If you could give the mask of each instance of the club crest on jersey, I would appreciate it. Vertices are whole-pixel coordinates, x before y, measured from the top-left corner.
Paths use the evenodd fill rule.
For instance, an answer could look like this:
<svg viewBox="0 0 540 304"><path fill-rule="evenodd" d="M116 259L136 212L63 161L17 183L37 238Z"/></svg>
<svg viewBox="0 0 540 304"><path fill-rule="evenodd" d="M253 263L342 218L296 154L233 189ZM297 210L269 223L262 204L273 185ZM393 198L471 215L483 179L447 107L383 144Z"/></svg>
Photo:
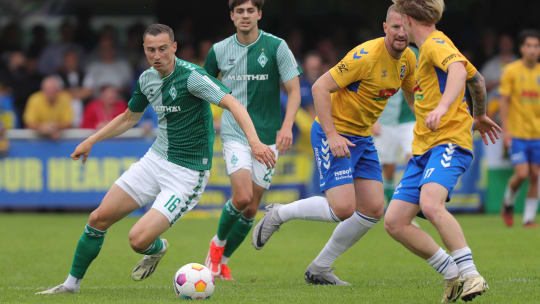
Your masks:
<svg viewBox="0 0 540 304"><path fill-rule="evenodd" d="M174 98L175 100L177 93L177 92L174 86L170 88L169 93L173 100Z"/></svg>
<svg viewBox="0 0 540 304"><path fill-rule="evenodd" d="M405 72L406 70L406 66L404 65L402 65L400 71L400 79L403 79L404 77Z"/></svg>
<svg viewBox="0 0 540 304"><path fill-rule="evenodd" d="M264 48L263 50L262 48L261 53L257 60L260 65L264 68L266 64L268 61L268 59L264 53Z"/></svg>

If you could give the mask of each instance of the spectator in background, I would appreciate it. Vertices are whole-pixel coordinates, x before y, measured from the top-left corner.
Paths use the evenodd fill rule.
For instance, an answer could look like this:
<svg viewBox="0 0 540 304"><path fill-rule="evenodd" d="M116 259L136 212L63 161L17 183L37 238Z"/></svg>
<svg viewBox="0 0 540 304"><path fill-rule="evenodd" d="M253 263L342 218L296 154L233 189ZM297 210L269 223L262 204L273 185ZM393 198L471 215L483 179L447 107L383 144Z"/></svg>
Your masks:
<svg viewBox="0 0 540 304"><path fill-rule="evenodd" d="M148 64L141 46L143 43L142 37L145 29L145 27L142 23L138 22L128 27L127 32L127 41L126 45L125 54L127 60L137 75L140 75L141 72L148 68Z"/></svg>
<svg viewBox="0 0 540 304"><path fill-rule="evenodd" d="M207 39L204 39L199 42L198 47L198 53L197 57L198 57L194 63L198 64L200 66L204 66L204 62L213 44L211 40Z"/></svg>
<svg viewBox="0 0 540 304"><path fill-rule="evenodd" d="M323 38L325 39L322 39L317 43L316 50L320 55L323 60L323 63L322 70L326 71L333 67L338 61L338 57L337 52L331 39L327 38Z"/></svg>
<svg viewBox="0 0 540 304"><path fill-rule="evenodd" d="M7 65L6 69L1 72L3 80L5 78L6 85L12 93L16 115L16 121L23 122L22 118L25 106L28 99L31 94L39 90L41 85L42 77L36 70L36 62L35 58L27 58L23 52L20 50L9 52Z"/></svg>
<svg viewBox="0 0 540 304"><path fill-rule="evenodd" d="M53 139L59 139L61 131L72 126L73 116L71 104L71 95L67 92L62 90L59 80L56 76L49 76L43 79L41 86L41 90L31 95L28 101L24 114L24 120L27 127L36 131L41 135Z"/></svg>
<svg viewBox="0 0 540 304"><path fill-rule="evenodd" d="M26 52L29 56L35 58L39 58L46 47L47 47L48 43L47 31L46 27L42 24L35 24L31 30L31 39Z"/></svg>
<svg viewBox="0 0 540 304"><path fill-rule="evenodd" d="M475 52L475 66L482 67L486 63L488 59L494 56L496 51L497 37L496 32L492 29L489 28L484 30L481 36L480 44Z"/></svg>
<svg viewBox="0 0 540 304"><path fill-rule="evenodd" d="M84 73L81 68L79 62L80 62L78 54L75 50L67 50L64 55L62 64L56 75L57 75L63 88L71 94L72 98L71 102L74 115L73 124L74 127L79 127L81 123L84 105L84 101L92 97L93 91L91 88L85 87L83 85Z"/></svg>
<svg viewBox="0 0 540 304"><path fill-rule="evenodd" d="M185 43L183 44L178 46L177 54L176 54L180 59L191 62L197 63L198 58L196 58L196 52L194 46L190 43Z"/></svg>
<svg viewBox="0 0 540 304"><path fill-rule="evenodd" d="M133 71L128 62L117 58L117 50L113 38L109 35L105 35L99 40L98 51L99 58L89 64L86 71L86 75L82 85L85 87L92 88L95 94L98 95L101 88L107 85L113 86L119 89L122 96L125 96L134 76Z"/></svg>
<svg viewBox="0 0 540 304"><path fill-rule="evenodd" d="M124 112L127 107L126 101L122 100L117 89L117 88L106 84L101 90L101 92L98 98L90 102L85 109L81 126L82 128L99 129L105 125L118 115Z"/></svg>
<svg viewBox="0 0 540 304"><path fill-rule="evenodd" d="M64 54L68 50L75 50L81 59L84 55L84 51L82 47L74 42L74 38L75 26L70 21L66 20L59 27L60 40L55 43L50 44L44 49L39 58L38 67L39 72L44 75L49 75L55 73L59 68L61 66Z"/></svg>
<svg viewBox="0 0 540 304"><path fill-rule="evenodd" d="M18 122L17 117L14 106L14 101L10 91L6 84L5 80L0 79L0 124L3 129L12 129L18 127Z"/></svg>
<svg viewBox="0 0 540 304"><path fill-rule="evenodd" d="M0 55L6 52L10 52L20 50L22 45L21 40L21 30L19 24L14 21L7 24L2 31L1 37L0 42L1 40L0 47Z"/></svg>
<svg viewBox="0 0 540 304"><path fill-rule="evenodd" d="M491 110L494 107L498 109L498 105L500 96L498 90L503 69L508 64L518 59L514 53L514 42L511 36L507 34L503 34L499 36L498 45L498 54L497 54L486 62L482 68L481 73L485 78L488 97L488 103L496 102L497 106L490 105Z"/></svg>
<svg viewBox="0 0 540 304"><path fill-rule="evenodd" d="M310 52L305 56L303 64L303 68L304 74L300 76L301 102L301 107L310 114L310 116L314 119L316 115L314 106L313 102L313 98L311 89L313 84L322 74L322 58L318 53L314 52Z"/></svg>

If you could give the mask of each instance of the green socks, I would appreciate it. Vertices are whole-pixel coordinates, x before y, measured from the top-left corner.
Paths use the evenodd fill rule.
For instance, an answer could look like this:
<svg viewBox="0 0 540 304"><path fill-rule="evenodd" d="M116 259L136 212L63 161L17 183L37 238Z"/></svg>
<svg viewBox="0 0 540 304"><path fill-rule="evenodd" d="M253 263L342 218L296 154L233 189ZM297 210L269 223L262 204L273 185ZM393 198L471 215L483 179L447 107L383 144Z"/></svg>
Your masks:
<svg viewBox="0 0 540 304"><path fill-rule="evenodd" d="M93 260L99 253L101 249L104 239L106 231L101 231L91 227L87 224L82 235L81 236L76 248L70 272L72 276L78 279L82 279L88 268L90 264Z"/></svg>
<svg viewBox="0 0 540 304"><path fill-rule="evenodd" d="M384 190L384 194L385 200L387 203L387 204L391 201L395 188L394 190L394 185L393 180L384 180L383 186Z"/></svg>
<svg viewBox="0 0 540 304"><path fill-rule="evenodd" d="M233 253L240 245L246 237L254 223L254 219L250 219L243 217L245 216L240 216L234 224L227 238L227 242L224 251L223 256L230 257Z"/></svg>
<svg viewBox="0 0 540 304"><path fill-rule="evenodd" d="M241 215L241 211L237 210L229 199L225 204L223 208L218 227L217 234L218 239L222 241L227 239L227 237L233 226Z"/></svg>

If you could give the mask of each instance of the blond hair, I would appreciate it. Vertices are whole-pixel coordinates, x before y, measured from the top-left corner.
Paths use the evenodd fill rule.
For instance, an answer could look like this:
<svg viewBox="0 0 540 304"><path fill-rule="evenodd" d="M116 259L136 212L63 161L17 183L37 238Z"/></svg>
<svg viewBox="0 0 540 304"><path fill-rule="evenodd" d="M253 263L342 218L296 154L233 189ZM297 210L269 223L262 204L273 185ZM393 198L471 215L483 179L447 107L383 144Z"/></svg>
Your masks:
<svg viewBox="0 0 540 304"><path fill-rule="evenodd" d="M405 14L421 22L430 24L434 24L438 23L442 16L445 7L444 0L392 0L400 13Z"/></svg>

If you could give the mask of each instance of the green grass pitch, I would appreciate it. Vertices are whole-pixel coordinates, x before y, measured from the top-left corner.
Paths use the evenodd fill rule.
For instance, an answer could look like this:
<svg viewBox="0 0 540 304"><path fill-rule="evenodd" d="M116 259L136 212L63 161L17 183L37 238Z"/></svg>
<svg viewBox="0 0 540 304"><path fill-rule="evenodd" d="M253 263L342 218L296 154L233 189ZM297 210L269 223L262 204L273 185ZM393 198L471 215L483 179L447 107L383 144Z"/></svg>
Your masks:
<svg viewBox="0 0 540 304"><path fill-rule="evenodd" d="M172 276L179 267L190 262L204 263L209 240L215 232L218 219L182 219L164 235L170 242L169 251L151 277L141 282L131 281L130 272L140 257L129 248L127 234L137 217L129 217L116 224L108 231L102 251L90 268L78 294L40 296L33 293L63 282L70 268L73 251L87 219L87 215L25 214L0 214L1 245L0 250L0 303L178 303L184 301L176 298L172 288ZM232 303L439 303L443 290L443 279L426 262L414 256L387 235L381 223L377 224L363 239L336 262L336 274L341 278L352 283L352 287L307 286L302 278L306 267L324 245L334 228L334 224L296 221L284 225L262 251L255 251L248 238L231 259L229 263L236 281L230 282L216 281L215 295L207 302ZM476 264L490 285L490 290L484 295L475 299L473 303L540 303L540 230L526 230L518 225L511 229L504 227L499 216L458 216L473 252ZM434 236L434 230L427 221L419 220L421 226Z"/></svg>

